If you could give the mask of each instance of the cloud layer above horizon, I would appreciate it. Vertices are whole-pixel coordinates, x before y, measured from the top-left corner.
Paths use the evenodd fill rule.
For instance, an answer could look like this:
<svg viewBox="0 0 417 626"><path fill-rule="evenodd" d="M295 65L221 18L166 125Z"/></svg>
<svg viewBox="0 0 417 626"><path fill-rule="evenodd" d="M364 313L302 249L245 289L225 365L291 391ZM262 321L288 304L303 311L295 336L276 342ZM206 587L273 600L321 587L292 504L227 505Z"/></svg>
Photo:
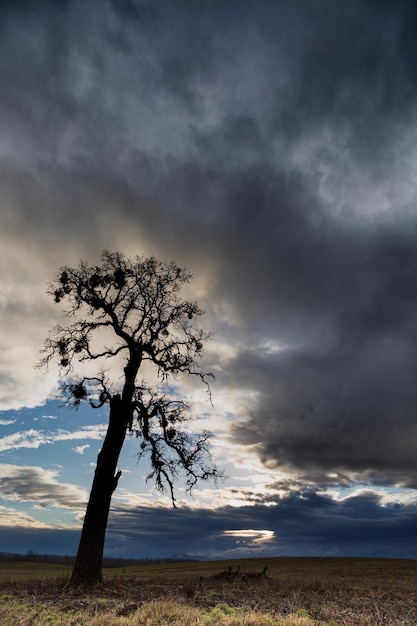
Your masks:
<svg viewBox="0 0 417 626"><path fill-rule="evenodd" d="M0 12L0 78L4 89L0 104L0 304L0 410L39 406L56 387L55 371L44 374L32 368L47 331L61 314L46 297L46 285L61 265L98 260L102 249L120 250L129 255L152 253L190 268L194 275L193 290L206 312L206 322L215 335L206 352L207 368L215 372L213 425L230 447L231 463L255 455L276 480L274 489L290 498L306 489L328 499L333 492L367 486L373 491L369 501L379 511L378 489L415 490L417 483L417 385L417 96L416 45L417 11L414 1L356 0L344 4L316 0L233 0L229 2L120 0L3 3ZM8 442L29 441L18 429Z"/></svg>

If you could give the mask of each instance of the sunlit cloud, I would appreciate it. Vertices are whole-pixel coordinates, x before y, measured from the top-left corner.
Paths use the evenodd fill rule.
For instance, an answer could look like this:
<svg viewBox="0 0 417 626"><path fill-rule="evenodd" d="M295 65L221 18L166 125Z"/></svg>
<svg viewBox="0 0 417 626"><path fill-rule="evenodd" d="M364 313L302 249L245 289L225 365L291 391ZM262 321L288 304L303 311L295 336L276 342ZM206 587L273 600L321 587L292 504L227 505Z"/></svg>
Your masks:
<svg viewBox="0 0 417 626"><path fill-rule="evenodd" d="M252 545L267 543L273 541L275 535L274 531L268 530L241 529L237 530L226 530L222 532L225 537L231 537L239 539L249 539Z"/></svg>
<svg viewBox="0 0 417 626"><path fill-rule="evenodd" d="M50 525L38 520L37 520L29 515L13 508L6 507L4 506L0 506L0 526L9 527L41 528L47 529Z"/></svg>
<svg viewBox="0 0 417 626"><path fill-rule="evenodd" d="M156 506L169 509L172 509L172 500L167 496L165 497L159 493L155 493L152 489L148 492L138 493L133 493L133 492L123 488L119 488L115 493L113 497L113 502L115 503L115 507L122 505L133 510L138 507L151 507ZM178 498L177 504L180 506L190 504L190 502L185 502Z"/></svg>
<svg viewBox="0 0 417 626"><path fill-rule="evenodd" d="M403 489L399 487L376 487L368 485L355 486L353 483L352 486L342 489L329 488L322 491L322 494L332 498L337 502L343 503L348 502L350 498L372 498L382 507L387 507L395 505L402 506L413 506L417 504L417 492L413 489Z"/></svg>

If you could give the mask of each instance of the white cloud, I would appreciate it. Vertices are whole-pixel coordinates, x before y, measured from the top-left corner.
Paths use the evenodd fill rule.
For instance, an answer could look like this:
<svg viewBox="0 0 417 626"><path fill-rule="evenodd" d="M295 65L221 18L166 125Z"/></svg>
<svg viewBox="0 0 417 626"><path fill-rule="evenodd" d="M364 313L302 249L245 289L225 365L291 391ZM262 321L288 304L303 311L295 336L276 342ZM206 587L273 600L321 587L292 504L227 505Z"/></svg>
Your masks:
<svg viewBox="0 0 417 626"><path fill-rule="evenodd" d="M63 430L59 430L55 432L45 432L41 430L30 429L26 431L19 432L8 435L0 439L0 452L13 449L28 448L32 448L36 449L45 444L53 444L59 441L67 441L91 439L92 440L101 440L106 432L107 424L100 424L98 425L90 425L73 432Z"/></svg>
<svg viewBox="0 0 417 626"><path fill-rule="evenodd" d="M31 430L14 433L6 436L0 439L0 452L2 452L13 449L28 448L33 448L37 449L40 445L50 442L48 440L41 432L34 429L29 429Z"/></svg>
<svg viewBox="0 0 417 626"><path fill-rule="evenodd" d="M54 323L53 310L45 295L45 282L35 278L37 269L45 277L45 270L34 259L28 260L29 250L13 252L5 245L0 266L0 291L2 323L0 329L0 410L7 410L38 406L57 389L57 373L54 367L47 372L38 370L34 366L39 359L39 353L48 329Z"/></svg>
<svg viewBox="0 0 417 626"><path fill-rule="evenodd" d="M85 426L78 430L73 432L61 430L58 430L53 436L53 441L80 440L90 439L95 440L101 440L105 434L107 429L107 424L103 424L93 425L89 425Z"/></svg>
<svg viewBox="0 0 417 626"><path fill-rule="evenodd" d="M90 446L89 444L84 444L86 445L78 446L72 449L78 454L81 455L83 455L85 450L91 447Z"/></svg>

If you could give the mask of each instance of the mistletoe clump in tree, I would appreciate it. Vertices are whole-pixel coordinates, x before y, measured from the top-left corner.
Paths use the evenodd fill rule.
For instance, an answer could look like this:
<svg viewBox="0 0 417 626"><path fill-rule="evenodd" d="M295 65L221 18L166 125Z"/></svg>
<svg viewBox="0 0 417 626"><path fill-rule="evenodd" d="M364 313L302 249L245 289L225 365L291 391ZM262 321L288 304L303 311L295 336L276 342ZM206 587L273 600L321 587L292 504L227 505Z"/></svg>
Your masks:
<svg viewBox="0 0 417 626"><path fill-rule="evenodd" d="M221 473L210 463L208 445L209 433L191 434L183 425L189 418L189 406L184 402L165 394L138 380L140 368L146 361L153 365L162 381L183 374L199 377L208 387L207 375L202 372L199 363L204 341L210 336L203 329L194 327L193 320L203 313L195 302L182 299L180 290L191 279L191 274L173 263L166 264L152 257L127 259L123 254L104 251L100 266L92 266L82 260L78 268L62 267L48 291L57 303L67 302L66 316L70 321L66 326L58 325L50 333L45 343L41 365L46 366L53 359L58 359L61 370L65 395L69 404L76 407L86 400L94 408L109 405L108 428L99 454L77 554L69 586L94 585L102 581L102 563L106 528L112 495L122 474L116 467L126 435L130 432L140 440L139 459L148 454L151 465L150 479L154 479L157 488L162 491L168 490L175 507L174 482L182 471L186 477L188 490L192 489L198 480L217 479ZM74 376L74 363L97 361L99 371L93 376ZM114 360L113 382L102 368L103 359Z"/></svg>

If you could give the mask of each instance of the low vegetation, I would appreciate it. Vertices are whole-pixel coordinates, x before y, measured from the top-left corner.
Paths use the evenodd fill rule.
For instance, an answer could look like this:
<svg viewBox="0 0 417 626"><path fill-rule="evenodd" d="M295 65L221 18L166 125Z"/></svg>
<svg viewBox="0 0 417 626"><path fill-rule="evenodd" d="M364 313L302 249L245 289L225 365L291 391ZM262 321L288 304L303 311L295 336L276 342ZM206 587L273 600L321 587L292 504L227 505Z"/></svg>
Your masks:
<svg viewBox="0 0 417 626"><path fill-rule="evenodd" d="M63 566L37 563L2 563L0 573L0 625L5 626L280 626L415 626L417 622L417 562L413 560L276 558L259 560L255 559L225 562L192 562L157 564L105 569L103 583L93 592L81 589L62 590L71 570Z"/></svg>

